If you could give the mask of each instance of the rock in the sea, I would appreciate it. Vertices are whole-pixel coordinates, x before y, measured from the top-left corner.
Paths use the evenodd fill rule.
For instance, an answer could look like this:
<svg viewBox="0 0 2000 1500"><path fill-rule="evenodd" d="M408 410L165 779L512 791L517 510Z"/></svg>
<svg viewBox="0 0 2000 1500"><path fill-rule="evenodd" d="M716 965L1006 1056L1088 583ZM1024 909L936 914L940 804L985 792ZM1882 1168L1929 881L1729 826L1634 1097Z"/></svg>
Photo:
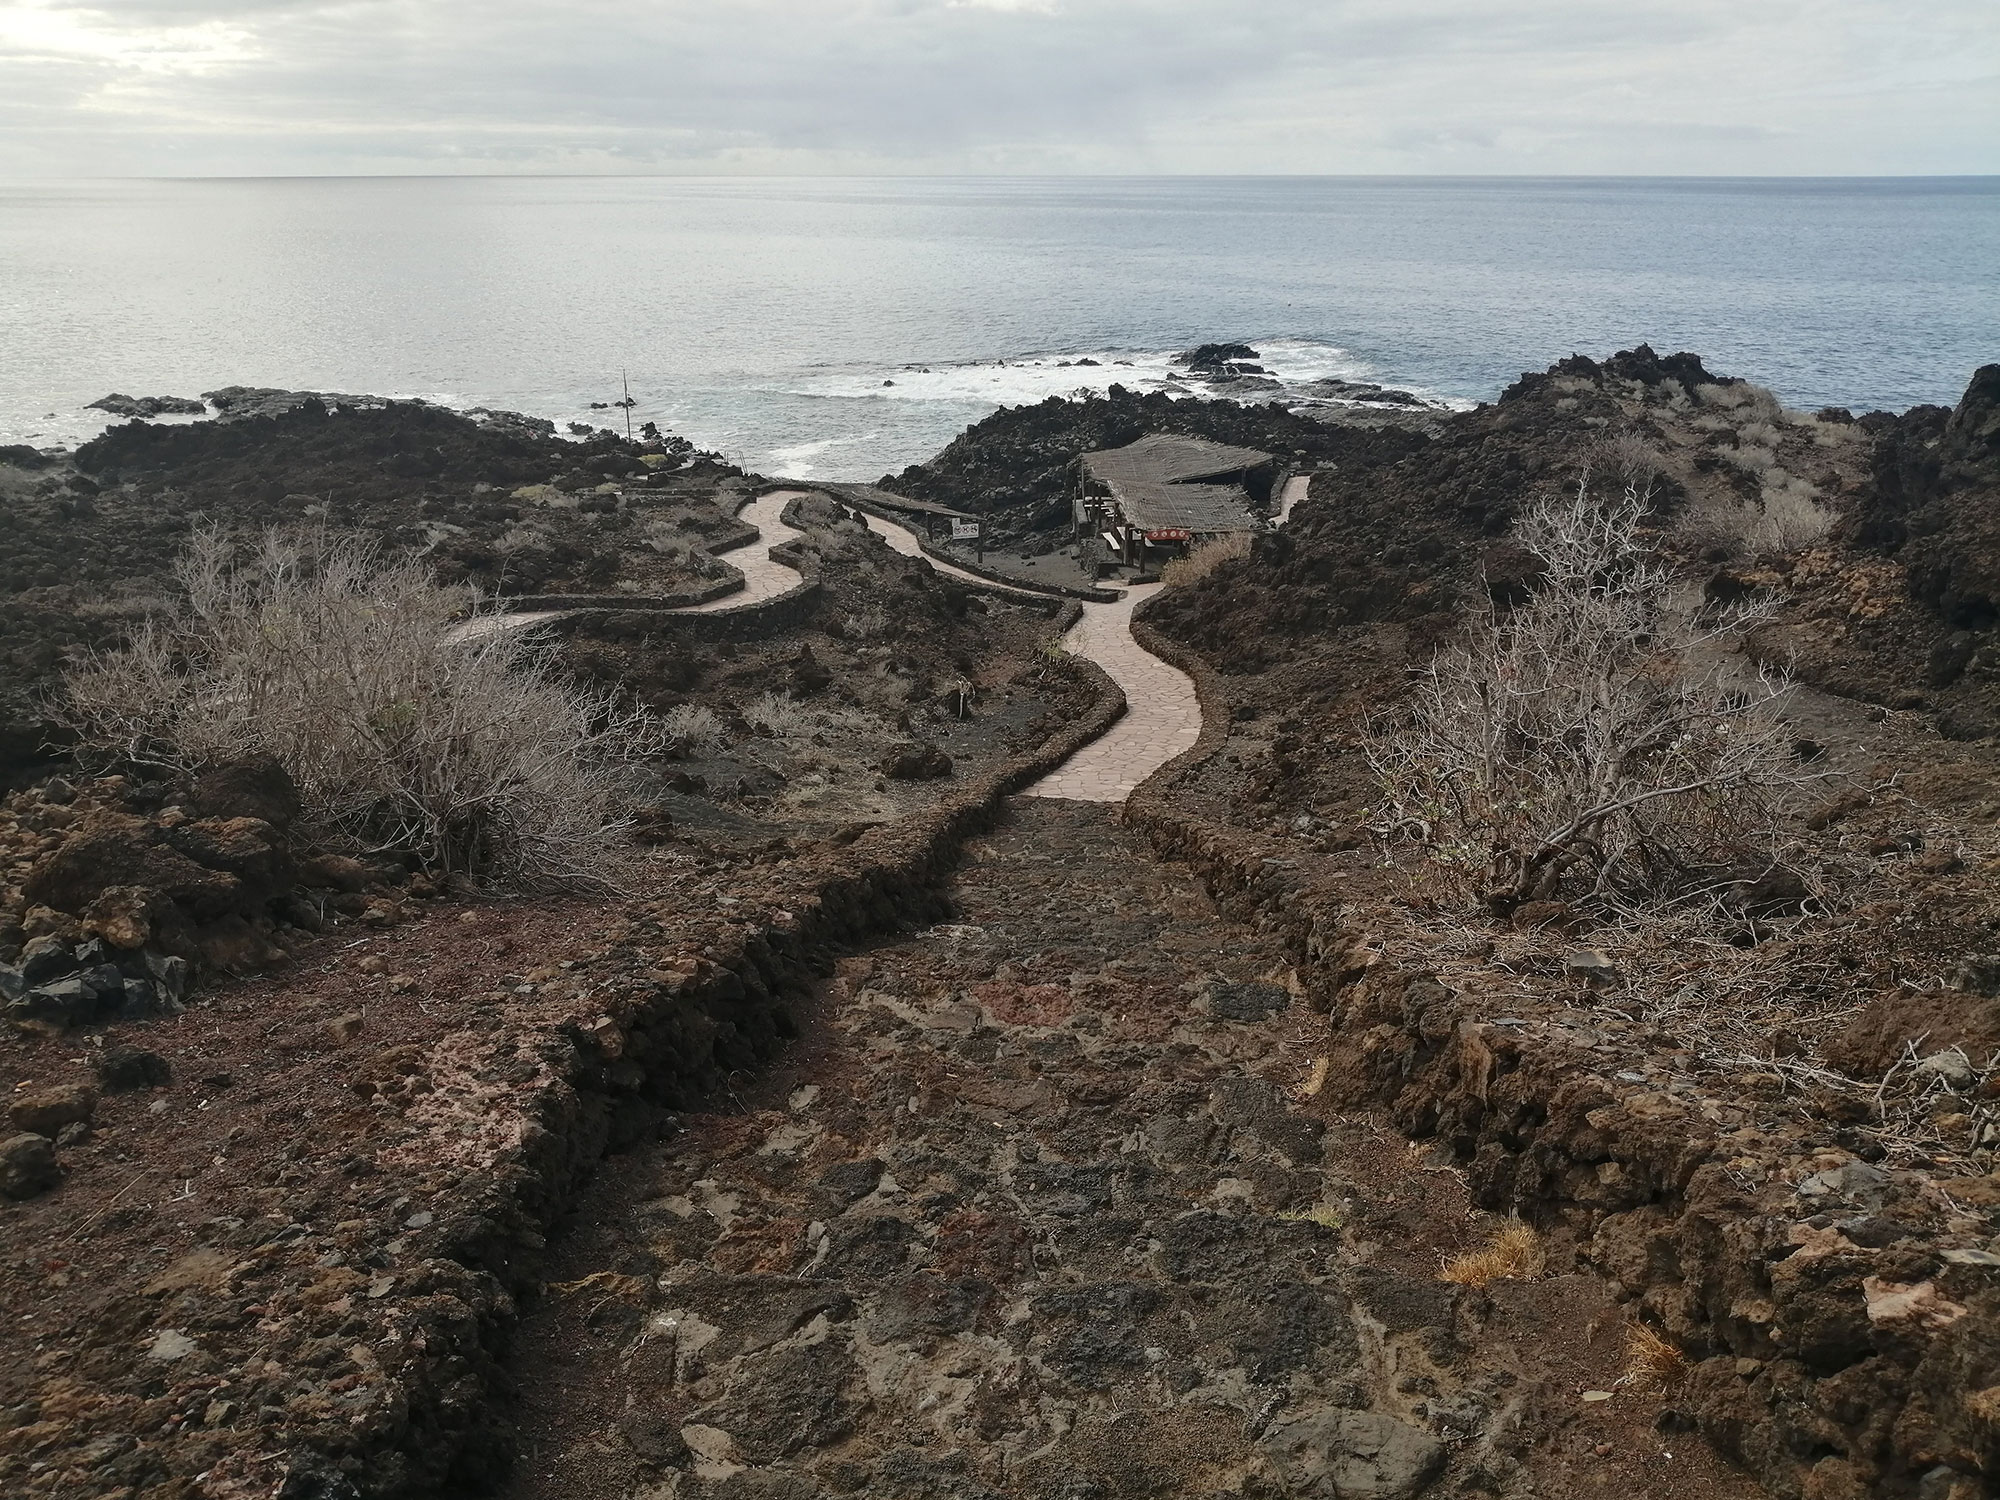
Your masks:
<svg viewBox="0 0 2000 1500"><path fill-rule="evenodd" d="M67 1125L77 1122L88 1123L93 1116L98 1099L96 1090L86 1085L73 1084L29 1093L12 1101L8 1109L8 1120L17 1130L31 1132L52 1139Z"/></svg>
<svg viewBox="0 0 2000 1500"><path fill-rule="evenodd" d="M21 1133L0 1142L0 1195L15 1199L32 1198L54 1186L60 1180L61 1171L52 1142L48 1137L34 1133Z"/></svg>
<svg viewBox="0 0 2000 1500"><path fill-rule="evenodd" d="M120 393L112 393L89 404L88 409L102 410L113 415L130 418L148 418L160 415L205 415L207 408L202 400L169 396L134 397Z"/></svg>
<svg viewBox="0 0 2000 1500"><path fill-rule="evenodd" d="M1332 1408L1301 1411L1274 1422L1259 1443L1284 1481L1287 1494L1319 1500L1413 1500L1439 1471L1446 1455L1442 1445L1422 1430L1382 1414Z"/></svg>
<svg viewBox="0 0 2000 1500"><path fill-rule="evenodd" d="M1201 345L1178 356L1175 362L1185 365L1190 371L1222 373L1235 362L1259 360L1262 356L1253 347L1239 343L1209 343Z"/></svg>

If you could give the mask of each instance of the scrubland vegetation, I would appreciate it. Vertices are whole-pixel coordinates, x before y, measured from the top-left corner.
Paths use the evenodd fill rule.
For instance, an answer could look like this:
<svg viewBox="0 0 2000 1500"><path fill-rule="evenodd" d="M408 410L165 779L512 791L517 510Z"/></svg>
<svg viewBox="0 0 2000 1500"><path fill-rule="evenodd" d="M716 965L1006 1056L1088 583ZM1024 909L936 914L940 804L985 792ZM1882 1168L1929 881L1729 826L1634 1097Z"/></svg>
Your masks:
<svg viewBox="0 0 2000 1500"><path fill-rule="evenodd" d="M533 887L600 883L622 819L627 767L662 749L670 735L706 731L686 715L674 726L562 674L532 632L458 628L478 599L467 589L440 585L418 561L388 559L357 537L269 530L249 552L239 552L221 530L198 530L175 571L186 595L178 608L140 624L124 648L92 656L68 678L70 719L86 745L102 756L188 773L245 754L270 754L301 789L306 831L327 848L412 854L430 871Z"/></svg>

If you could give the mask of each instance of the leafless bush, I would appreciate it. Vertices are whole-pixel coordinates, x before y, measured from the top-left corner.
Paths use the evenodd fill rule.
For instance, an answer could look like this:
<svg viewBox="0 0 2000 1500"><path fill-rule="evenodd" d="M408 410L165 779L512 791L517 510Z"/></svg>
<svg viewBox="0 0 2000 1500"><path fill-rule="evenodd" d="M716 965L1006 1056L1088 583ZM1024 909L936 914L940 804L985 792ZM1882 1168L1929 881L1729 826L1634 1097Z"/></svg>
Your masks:
<svg viewBox="0 0 2000 1500"><path fill-rule="evenodd" d="M1723 646L1770 611L1768 604L1707 616L1639 546L1647 498L1634 486L1606 503L1592 497L1587 474L1572 493L1539 501L1520 519L1519 538L1546 566L1534 596L1509 614L1489 613L1423 672L1403 722L1379 726L1367 750L1383 794L1381 834L1418 839L1456 896L1473 898L1502 914L1527 901L1561 899L1629 911L1749 883L1770 864L1781 805L1801 780L1775 710L1789 687L1781 675L1733 666Z"/></svg>
<svg viewBox="0 0 2000 1500"><path fill-rule="evenodd" d="M179 611L140 627L125 650L93 657L69 675L68 716L86 740L107 753L186 771L249 752L269 753L286 766L302 791L309 834L331 847L412 852L430 869L531 886L597 884L619 829L625 764L661 748L659 722L560 675L546 645L517 628L454 629L473 596L438 584L417 563L385 561L361 538L268 532L253 555L238 560L220 530L198 531L176 569L187 596Z"/></svg>
<svg viewBox="0 0 2000 1500"><path fill-rule="evenodd" d="M1250 555L1252 536L1246 532L1235 532L1213 538L1196 546L1186 556L1169 561L1161 571L1161 583L1168 588L1190 585L1208 576L1225 563L1245 559Z"/></svg>

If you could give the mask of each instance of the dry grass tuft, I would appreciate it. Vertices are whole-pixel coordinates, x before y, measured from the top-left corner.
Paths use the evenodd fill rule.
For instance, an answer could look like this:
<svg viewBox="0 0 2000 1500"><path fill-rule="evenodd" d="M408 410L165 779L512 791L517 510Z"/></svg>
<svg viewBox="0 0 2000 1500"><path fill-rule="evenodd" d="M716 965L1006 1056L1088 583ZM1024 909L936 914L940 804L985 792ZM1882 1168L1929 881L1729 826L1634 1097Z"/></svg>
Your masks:
<svg viewBox="0 0 2000 1500"><path fill-rule="evenodd" d="M1485 1246L1452 1259L1440 1270L1440 1279L1446 1282L1482 1288L1494 1281L1505 1279L1530 1279L1539 1274L1545 1261L1541 1238L1532 1227L1517 1219L1509 1219L1496 1230Z"/></svg>
<svg viewBox="0 0 2000 1500"><path fill-rule="evenodd" d="M1179 587L1193 584L1208 576L1225 563L1249 558L1253 538L1250 533L1239 532L1224 535L1202 543L1191 550L1186 556L1167 563L1161 573L1161 581L1164 587Z"/></svg>
<svg viewBox="0 0 2000 1500"><path fill-rule="evenodd" d="M1643 1390L1667 1392L1677 1388L1687 1377L1688 1365L1685 1357L1678 1348L1648 1326L1635 1322L1626 1327L1624 1363L1621 1382Z"/></svg>

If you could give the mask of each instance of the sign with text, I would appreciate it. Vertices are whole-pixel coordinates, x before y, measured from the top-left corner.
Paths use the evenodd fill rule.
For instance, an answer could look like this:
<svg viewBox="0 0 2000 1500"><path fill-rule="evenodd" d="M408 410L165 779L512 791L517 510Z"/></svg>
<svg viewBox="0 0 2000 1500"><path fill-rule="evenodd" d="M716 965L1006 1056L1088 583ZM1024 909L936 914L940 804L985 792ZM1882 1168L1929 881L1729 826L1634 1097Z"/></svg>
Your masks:
<svg viewBox="0 0 2000 1500"><path fill-rule="evenodd" d="M954 541L975 540L979 538L981 531L980 523L976 521L953 520L952 525L951 536Z"/></svg>
<svg viewBox="0 0 2000 1500"><path fill-rule="evenodd" d="M1193 533L1187 528L1158 528L1145 531L1145 537L1148 542L1187 541L1192 540Z"/></svg>

